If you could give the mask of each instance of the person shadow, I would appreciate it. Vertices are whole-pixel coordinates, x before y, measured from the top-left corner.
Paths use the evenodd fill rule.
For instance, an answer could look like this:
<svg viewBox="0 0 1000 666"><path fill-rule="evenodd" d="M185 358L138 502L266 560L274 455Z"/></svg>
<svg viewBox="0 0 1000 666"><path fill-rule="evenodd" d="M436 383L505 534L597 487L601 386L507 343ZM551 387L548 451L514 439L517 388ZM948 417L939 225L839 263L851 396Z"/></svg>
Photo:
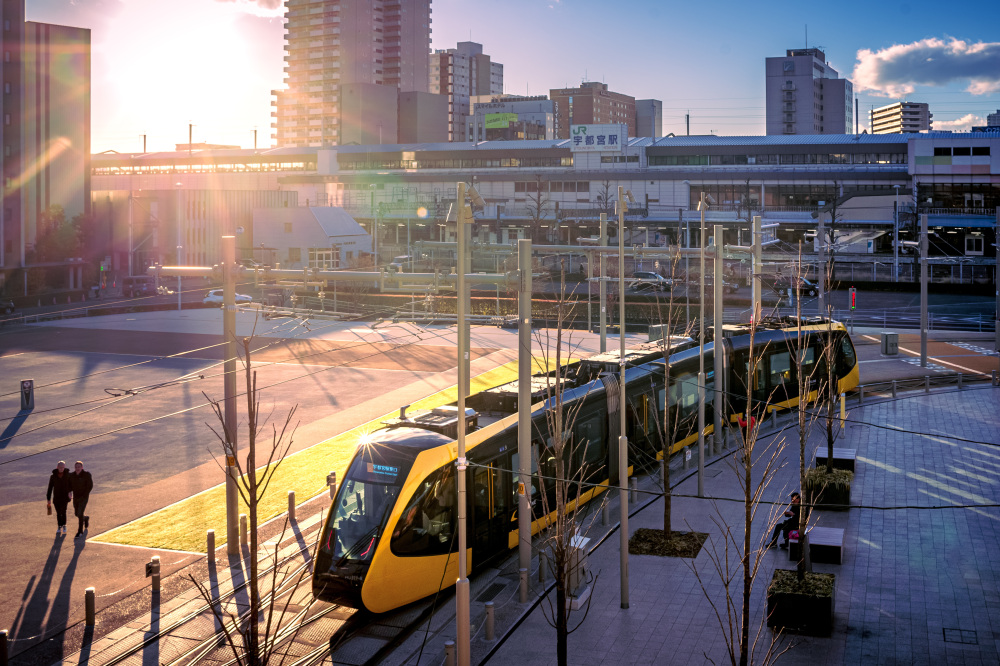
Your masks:
<svg viewBox="0 0 1000 666"><path fill-rule="evenodd" d="M51 603L47 625L48 627L61 628L67 627L70 623L70 613L72 598L72 587L79 559L86 546L86 539L73 539L73 553L67 565ZM81 649L89 650L89 644L93 637L93 628L91 627L91 632L85 632ZM65 631L53 638L61 648L65 638Z"/></svg>
<svg viewBox="0 0 1000 666"><path fill-rule="evenodd" d="M41 572L30 580L23 598L27 600L19 610L12 627L11 638L16 641L31 641L45 633L46 626L45 621L46 614L49 609L49 595L65 538L63 535L57 535L51 547ZM33 590L29 588L37 581Z"/></svg>
<svg viewBox="0 0 1000 666"><path fill-rule="evenodd" d="M9 423L0 436L0 450L6 448L9 443L17 433L26 421L32 410L26 410L22 409L18 413Z"/></svg>

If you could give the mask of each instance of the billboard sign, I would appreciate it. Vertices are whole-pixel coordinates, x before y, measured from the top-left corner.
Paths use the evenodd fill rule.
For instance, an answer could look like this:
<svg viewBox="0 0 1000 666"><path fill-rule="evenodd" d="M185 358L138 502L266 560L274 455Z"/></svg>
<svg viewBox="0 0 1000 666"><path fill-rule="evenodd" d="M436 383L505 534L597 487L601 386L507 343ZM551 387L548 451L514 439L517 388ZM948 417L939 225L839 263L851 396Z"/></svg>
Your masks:
<svg viewBox="0 0 1000 666"><path fill-rule="evenodd" d="M572 152L612 152L621 153L627 143L627 124L599 124L597 125L571 125L570 140L570 147Z"/></svg>
<svg viewBox="0 0 1000 666"><path fill-rule="evenodd" d="M519 116L515 113L489 113L485 115L485 128L490 129L507 128L511 122L516 122Z"/></svg>

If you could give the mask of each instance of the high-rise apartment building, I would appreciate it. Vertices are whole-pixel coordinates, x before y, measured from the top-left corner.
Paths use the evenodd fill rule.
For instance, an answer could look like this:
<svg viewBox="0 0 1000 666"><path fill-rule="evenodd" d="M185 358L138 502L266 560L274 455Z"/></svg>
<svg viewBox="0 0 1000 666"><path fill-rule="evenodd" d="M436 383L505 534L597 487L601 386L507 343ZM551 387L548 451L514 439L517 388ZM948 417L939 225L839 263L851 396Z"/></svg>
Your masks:
<svg viewBox="0 0 1000 666"><path fill-rule="evenodd" d="M839 78L838 72L826 62L824 52L816 48L788 49L784 57L766 58L766 135L779 135L849 134L854 132L853 85L849 80Z"/></svg>
<svg viewBox="0 0 1000 666"><path fill-rule="evenodd" d="M636 136L643 137L662 137L662 101L654 99L644 99L642 100L636 100Z"/></svg>
<svg viewBox="0 0 1000 666"><path fill-rule="evenodd" d="M550 99L556 103L558 111L557 122L557 137L566 140L570 135L570 126L576 124L608 124L615 123L628 125L628 136L636 137L636 102L634 97L608 90L607 84L596 82L583 82L579 88L550 89Z"/></svg>
<svg viewBox="0 0 1000 666"><path fill-rule="evenodd" d="M2 175L2 206L0 210L0 284L13 269L30 266L31 252L38 237L40 218L52 206L62 206L67 220L90 211L90 31L85 29L24 21L24 0L0 0L0 19L2 23L2 59L0 65L3 87L0 126L0 171Z"/></svg>
<svg viewBox="0 0 1000 666"><path fill-rule="evenodd" d="M499 95L503 93L503 65L492 61L489 55L484 54L482 45L474 42L459 42L456 48L435 51L430 57L430 92L448 97L448 141L466 141L466 121L471 112L470 101L473 96L492 95Z"/></svg>
<svg viewBox="0 0 1000 666"><path fill-rule="evenodd" d="M932 118L928 103L902 102L892 104L873 109L870 113L870 131L874 134L909 133L927 132L931 130Z"/></svg>
<svg viewBox="0 0 1000 666"><path fill-rule="evenodd" d="M430 0L286 0L285 89L275 91L273 136L279 146L314 146L343 143L343 136L379 135L378 123L387 123L383 117L369 128L366 115L353 114L345 121L343 110L346 101L351 108L364 107L368 100L381 97L381 91L374 91L366 86L384 86L400 92L428 92L431 20ZM351 90L365 96L364 100L346 100L341 86L356 84Z"/></svg>

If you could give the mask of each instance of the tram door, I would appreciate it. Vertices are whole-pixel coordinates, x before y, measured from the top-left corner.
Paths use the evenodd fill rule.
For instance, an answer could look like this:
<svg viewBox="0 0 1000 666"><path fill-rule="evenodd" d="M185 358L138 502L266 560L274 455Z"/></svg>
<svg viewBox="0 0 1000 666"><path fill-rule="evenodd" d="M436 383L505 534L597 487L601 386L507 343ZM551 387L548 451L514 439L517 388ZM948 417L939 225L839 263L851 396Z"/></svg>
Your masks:
<svg viewBox="0 0 1000 666"><path fill-rule="evenodd" d="M495 553L507 549L510 526L508 519L512 494L508 484L509 475L502 474L497 460L486 465L472 468L473 474L471 505L474 527L474 539L473 543L474 565Z"/></svg>

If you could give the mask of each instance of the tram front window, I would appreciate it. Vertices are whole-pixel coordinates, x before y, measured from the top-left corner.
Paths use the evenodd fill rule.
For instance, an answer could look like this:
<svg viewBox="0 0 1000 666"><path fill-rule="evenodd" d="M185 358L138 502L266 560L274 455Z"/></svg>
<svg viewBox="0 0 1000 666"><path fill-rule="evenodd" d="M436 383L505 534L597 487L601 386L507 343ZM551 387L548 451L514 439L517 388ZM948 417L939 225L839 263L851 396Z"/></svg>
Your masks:
<svg viewBox="0 0 1000 666"><path fill-rule="evenodd" d="M337 505L325 545L335 558L353 561L370 561L385 523L398 495L403 478L400 465L389 462L376 462L359 454L352 464L337 498Z"/></svg>

